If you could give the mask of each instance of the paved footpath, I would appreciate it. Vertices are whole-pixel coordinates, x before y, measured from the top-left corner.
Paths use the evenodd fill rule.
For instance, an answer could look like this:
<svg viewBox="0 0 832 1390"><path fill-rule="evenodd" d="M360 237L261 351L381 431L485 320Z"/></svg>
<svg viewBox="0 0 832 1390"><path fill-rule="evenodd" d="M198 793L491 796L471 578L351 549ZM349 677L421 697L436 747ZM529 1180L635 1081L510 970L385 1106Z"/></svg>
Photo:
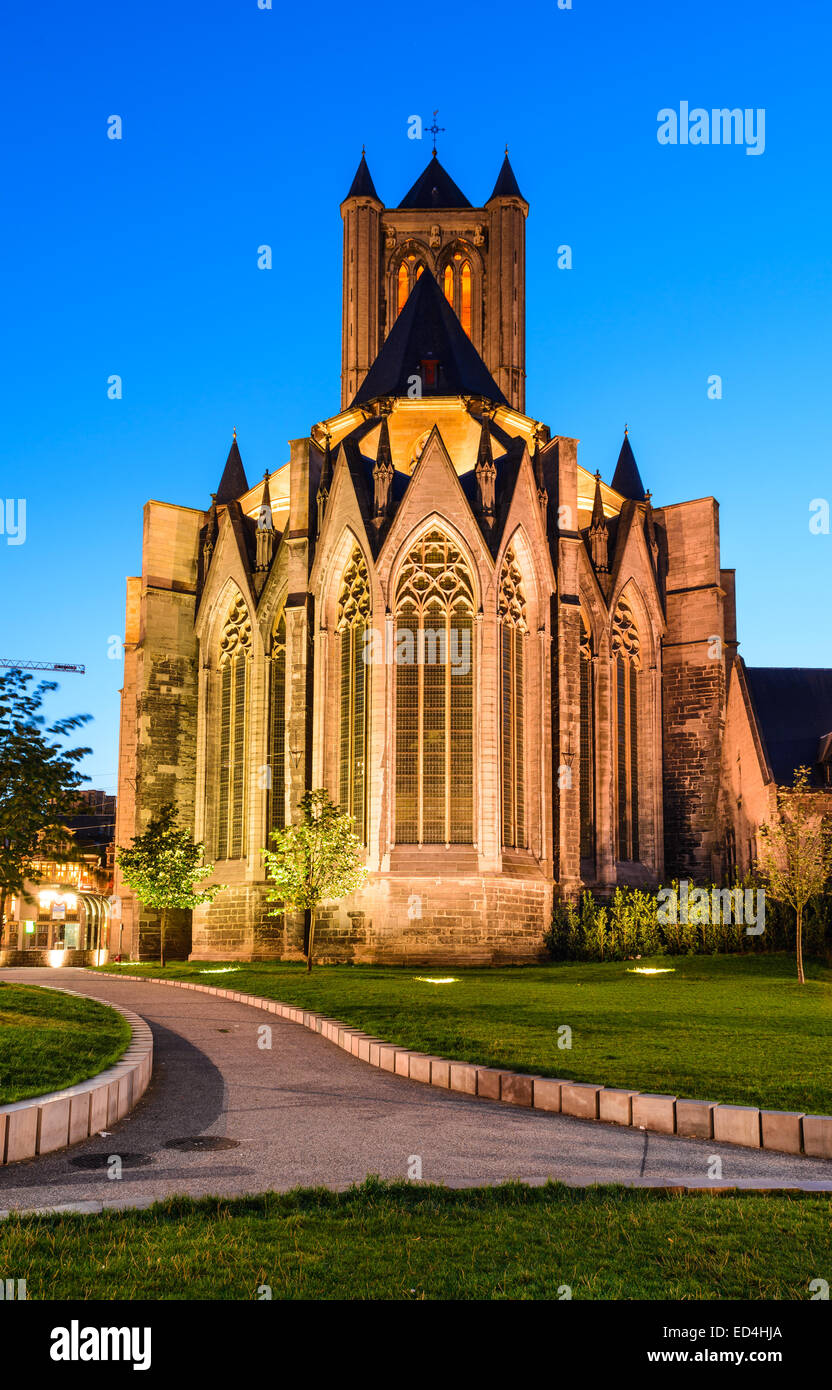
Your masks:
<svg viewBox="0 0 832 1390"><path fill-rule="evenodd" d="M196 992L67 969L57 972L25 968L0 970L0 978L22 982L59 984L95 998L123 1005L146 1018L154 1034L154 1078L138 1106L109 1132L57 1154L0 1168L0 1211L84 1202L135 1206L176 1194L233 1196L317 1184L340 1188L374 1174L390 1179L417 1175L408 1169L417 1155L424 1180L462 1186L516 1179L536 1183L555 1178L573 1185L612 1181L638 1185L707 1184L713 1156L722 1160L722 1185L832 1188L832 1162L746 1150L727 1145L657 1135L466 1098L371 1068L314 1033L252 1007ZM122 1157L122 1179L108 1179L106 1162L113 1153ZM264 1024L272 1029L272 1050L258 1048L258 1031Z"/></svg>

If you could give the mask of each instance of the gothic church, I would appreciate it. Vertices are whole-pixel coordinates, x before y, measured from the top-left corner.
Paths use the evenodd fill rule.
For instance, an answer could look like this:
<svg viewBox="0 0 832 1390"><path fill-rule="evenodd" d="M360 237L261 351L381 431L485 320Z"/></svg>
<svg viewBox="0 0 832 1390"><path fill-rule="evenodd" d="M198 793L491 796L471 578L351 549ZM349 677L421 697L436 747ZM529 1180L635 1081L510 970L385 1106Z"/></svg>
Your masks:
<svg viewBox="0 0 832 1390"><path fill-rule="evenodd" d="M830 783L832 672L786 672L774 696L771 671L747 671L738 655L733 571L721 565L718 504L712 497L654 506L626 434L609 482L580 467L577 443L527 412L525 396L525 224L529 210L506 155L490 198L473 207L435 156L396 208L381 202L363 156L344 203L341 407L290 443L290 460L250 487L235 435L216 493L205 511L153 500L145 507L142 575L128 580L117 841L125 846L165 801L175 801L227 888L180 926L179 950L201 959L295 957L302 949L302 921L267 904L261 852L271 829L290 822L305 788L324 786L354 818L369 870L364 889L321 914L317 952L332 960L480 963L537 959L555 896L576 897L584 885L605 896L619 883L655 886L677 875L725 882L754 862L756 828L770 813L777 780L791 780L790 753ZM158 921L116 882L123 901L123 950L139 957L158 951ZM800 688L805 698L799 729L778 727Z"/></svg>

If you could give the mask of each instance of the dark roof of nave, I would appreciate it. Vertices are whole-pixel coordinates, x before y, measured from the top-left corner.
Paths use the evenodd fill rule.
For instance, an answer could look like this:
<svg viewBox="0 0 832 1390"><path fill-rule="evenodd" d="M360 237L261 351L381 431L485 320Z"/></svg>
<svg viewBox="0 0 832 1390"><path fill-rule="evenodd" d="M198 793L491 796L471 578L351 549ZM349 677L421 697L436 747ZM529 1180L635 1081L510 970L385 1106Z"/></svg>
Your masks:
<svg viewBox="0 0 832 1390"><path fill-rule="evenodd" d="M437 363L436 386L422 388L422 396L481 396L500 404L509 404L506 400L429 270L425 269L419 278L404 307L354 398L352 406L383 396L408 396L409 378L422 375L421 368L425 360L434 359Z"/></svg>
<svg viewBox="0 0 832 1390"><path fill-rule="evenodd" d="M248 485L237 442L235 433L225 466L216 495L216 503L226 503L241 496L248 491Z"/></svg>
<svg viewBox="0 0 832 1390"><path fill-rule="evenodd" d="M441 164L434 152L428 165L399 204L400 209L423 209L440 208L451 209L471 207L471 204Z"/></svg>
<svg viewBox="0 0 832 1390"><path fill-rule="evenodd" d="M514 196L523 199L506 150L504 159L493 191L488 201L500 197L509 197Z"/></svg>
<svg viewBox="0 0 832 1390"><path fill-rule="evenodd" d="M366 160L363 150L362 156L351 186L346 197L350 198L356 196L371 196L380 202Z"/></svg>
<svg viewBox="0 0 832 1390"><path fill-rule="evenodd" d="M816 767L820 739L832 730L832 670L820 668L752 668L746 666L745 670L754 707L771 769L778 784L789 785L793 782L795 769L800 766Z"/></svg>
<svg viewBox="0 0 832 1390"><path fill-rule="evenodd" d="M645 501L645 491L629 440L628 434L625 429L625 435L612 481L611 487L624 497L634 501Z"/></svg>

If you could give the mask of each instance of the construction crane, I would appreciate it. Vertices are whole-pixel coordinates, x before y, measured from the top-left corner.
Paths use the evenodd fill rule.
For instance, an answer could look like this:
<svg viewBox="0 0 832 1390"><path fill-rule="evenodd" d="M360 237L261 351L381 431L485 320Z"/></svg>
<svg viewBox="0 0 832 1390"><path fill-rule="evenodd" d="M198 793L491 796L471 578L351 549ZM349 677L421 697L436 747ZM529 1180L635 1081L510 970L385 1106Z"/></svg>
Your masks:
<svg viewBox="0 0 832 1390"><path fill-rule="evenodd" d="M56 663L36 661L17 660L0 657L0 668L5 668L50 671L84 674L86 667L82 664Z"/></svg>

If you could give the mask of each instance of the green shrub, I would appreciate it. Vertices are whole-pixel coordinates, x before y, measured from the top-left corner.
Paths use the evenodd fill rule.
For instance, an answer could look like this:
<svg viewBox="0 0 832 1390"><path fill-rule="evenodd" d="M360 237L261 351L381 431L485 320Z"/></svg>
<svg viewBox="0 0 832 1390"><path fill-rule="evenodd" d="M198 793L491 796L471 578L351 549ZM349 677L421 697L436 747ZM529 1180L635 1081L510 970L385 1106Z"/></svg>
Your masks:
<svg viewBox="0 0 832 1390"><path fill-rule="evenodd" d="M579 905L556 900L550 925L544 935L544 947L550 960L615 961L664 954L707 954L794 950L795 932L794 915L767 895L765 902L765 929L760 935L749 935L733 911L730 921L711 920L713 884L708 885L709 904L698 920L695 903L691 905L687 921L660 922L658 894L636 888L616 887L608 904L597 901L591 891L583 890ZM808 904L804 925L804 950L808 957L832 959L832 897L826 894ZM731 885L735 891L756 893L763 884L749 875ZM674 879L667 887L680 895L680 882Z"/></svg>

